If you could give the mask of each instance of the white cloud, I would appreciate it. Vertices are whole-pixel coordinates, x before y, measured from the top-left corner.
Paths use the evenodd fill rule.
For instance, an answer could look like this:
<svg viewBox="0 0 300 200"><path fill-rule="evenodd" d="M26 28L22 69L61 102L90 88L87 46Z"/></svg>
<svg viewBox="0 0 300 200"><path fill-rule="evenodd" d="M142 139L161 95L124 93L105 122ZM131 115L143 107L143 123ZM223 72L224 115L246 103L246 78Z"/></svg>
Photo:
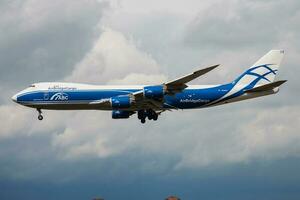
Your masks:
<svg viewBox="0 0 300 200"><path fill-rule="evenodd" d="M139 50L136 46L132 40L127 40L122 33L112 30L108 28L104 28L104 30L97 41L94 44L93 48L87 54L80 63L76 65L71 75L65 79L69 81L96 83L106 83L111 80L118 79L112 82L120 82L124 83L124 77L131 73L143 75L151 75L150 78L153 77L156 81L157 77L164 78L160 73L160 67L152 57L148 54ZM130 80L131 81L135 78L140 78L135 75L131 75ZM120 79L123 79L123 81L116 81Z"/></svg>
<svg viewBox="0 0 300 200"><path fill-rule="evenodd" d="M78 20L81 22L81 26L83 26L87 23L90 23L90 21L84 21L84 19L91 19L88 15L94 15L99 12L99 8L101 4L95 0L70 1L70 0L63 1L55 0L51 1L43 0L17 0L8 2L2 10L0 22L1 26L5 26L7 28L14 28L18 27L21 33L31 31L29 32L33 32L43 27L48 26L52 26L53 23L56 23L61 20L66 24L73 23ZM98 13L99 16L103 13Z"/></svg>
<svg viewBox="0 0 300 200"><path fill-rule="evenodd" d="M182 154L182 160L178 163L177 168L184 168L188 167L196 168L200 166L205 166L213 164L228 163L243 163L258 159L279 159L291 156L298 156L300 151L300 136L298 133L300 118L298 114L300 107L298 106L288 106L280 108L272 108L260 110L256 109L239 111L232 112L230 115L228 112L228 121L231 115L238 115L246 120L238 120L236 119L231 123L235 125L224 129L223 125L215 130L211 130L205 134L199 136L193 139L198 140L198 144L193 144L193 147L189 149L189 151Z"/></svg>
<svg viewBox="0 0 300 200"><path fill-rule="evenodd" d="M178 157L177 169L188 168L195 168L215 164L248 162L254 159L276 159L287 156L297 156L300 150L300 139L297 134L299 127L299 117L297 113L300 109L298 105L288 105L284 107L284 102L278 105L282 107L270 107L266 108L250 101L239 106L230 105L220 108L213 108L199 111L173 112L164 112L157 123L151 122L141 125L135 116L127 120L111 120L110 112L96 111L77 111L73 112L55 111L45 111L45 119L41 122L37 121L35 111L15 106L1 105L0 110L0 140L14 137L29 136L36 134L52 134L51 146L59 158L65 159L78 160L90 157L103 159L119 155L127 156L134 151L136 155L147 153L163 157L167 160L171 157ZM138 40L150 40L155 37L156 44L164 43L152 34L161 34L160 30L152 30L142 38L128 37L124 33L110 28L108 19L105 28L101 29L102 32L81 60L75 65L71 75L63 78L67 81L108 84L144 84L157 83L167 80L166 76L162 74L162 67L152 55L139 46ZM191 59L200 60L205 63L210 63L214 60L228 62L210 80L218 81L232 74L227 80L236 76L230 66L238 67L245 63L251 65L266 49L259 49L249 52L247 48L239 51L219 50L220 53L214 56L198 55L199 51L189 56L173 54L169 58L169 65L176 64L181 61L185 64ZM69 9L75 10L74 16L80 15L82 3L75 2L73 7L65 8L59 13L42 12L49 6L54 9L65 5L55 1L53 5L43 4L36 1L27 1L23 15L25 19L22 23L29 23L26 31L36 29L41 26L45 26L61 19L74 20L69 14ZM138 12L140 1L131 1L128 5L125 0L121 5L126 7L115 21L122 21L124 27L126 13ZM164 30L166 37L172 35L171 45L178 47L170 50L180 52L195 51L182 46L178 43L174 44L178 36L167 25ZM190 0L182 15L194 16L202 4ZM226 21L240 20L236 7L231 4L226 6ZM158 12L167 10L170 2L165 3L159 8L160 2L154 1L146 4L151 8L149 12ZM211 21L205 21L209 17L217 13L209 11L209 16L207 12L200 13L197 19L202 23L203 19L209 29ZM174 2L176 6L172 7L172 12L180 12L183 2ZM292 63L297 63L297 48L293 46L294 51L290 59ZM294 40L294 33L287 37L282 44L291 47L290 37ZM144 29L143 22L144 18L134 19L139 21L137 29ZM272 101L281 97L276 95L265 100ZM47 54L42 50L37 52L36 57ZM140 17L146 13L148 18L150 16L146 10L141 10ZM153 45L153 49L160 53L160 46ZM172 67L167 70L175 73L179 72ZM293 69L289 77L296 76ZM190 15L187 8L194 8ZM32 12L32 6L36 6L37 10ZM151 29L150 23L148 23L147 31ZM180 71L189 72L184 67ZM41 18L35 19L40 12ZM228 38L220 38L224 42ZM85 17L78 17L84 21ZM252 107L250 111L247 106ZM222 10L222 6L217 7ZM97 23L101 26L102 22Z"/></svg>
<svg viewBox="0 0 300 200"><path fill-rule="evenodd" d="M300 117L298 113L300 109L300 106L285 106L280 108L272 108L259 113L256 118L251 121L243 126L239 128L238 132L240 132L243 138L245 144L244 153L246 154L250 154L251 157L266 158L279 158L291 155L298 156L300 149L300 136L298 132L300 121Z"/></svg>
<svg viewBox="0 0 300 200"><path fill-rule="evenodd" d="M63 127L65 115L62 115L60 111L56 113L47 111L42 112L45 113L47 120L41 121L36 120L38 114L36 110L19 106L17 105L12 105L13 103L6 105L0 105L0 120L1 124L0 129L0 140L11 139L9 138L25 137L29 137L36 134L47 134L52 133L56 134L57 131ZM51 115L47 119L48 114Z"/></svg>
<svg viewBox="0 0 300 200"><path fill-rule="evenodd" d="M58 112L44 111L45 119L41 122L36 120L37 111L14 106L1 106L2 111L0 116L7 125L1 127L0 133L2 139L16 137L23 135L28 136L33 134L52 133L53 137L52 144L61 158L76 159L85 156L90 156L105 157L121 153L125 149L129 148L128 144L131 140L129 134L133 130L129 129L123 137L122 145L117 143L119 136L115 135L121 130L115 129L110 129L112 125L118 123L112 121L110 112L96 111L68 112L56 111ZM93 47L82 60L74 68L72 75L64 79L79 82L97 82L117 84L160 83L166 80L166 77L160 73L160 67L152 57L146 53L138 49L132 40L128 40L123 34L106 28L95 43ZM18 114L11 115L7 119L4 114L11 113L20 113L20 110L24 110L23 115ZM118 122L126 126L125 121ZM17 125L14 121L18 121ZM136 125L141 125L137 122Z"/></svg>
<svg viewBox="0 0 300 200"><path fill-rule="evenodd" d="M17 134L28 134L27 130L28 131L30 127L30 124L27 117L28 113L28 110L24 111L20 107L5 105L1 105L0 108L0 120L1 124L0 129L0 140L4 138L8 138L13 136Z"/></svg>
<svg viewBox="0 0 300 200"><path fill-rule="evenodd" d="M297 114L299 107L288 106L283 108L267 109L258 112L258 109L249 110L244 107L237 109L224 108L225 112L218 110L205 110L200 112L169 112L163 113L159 121L155 125L151 122L142 126L134 116L128 120L111 120L110 112L92 111L64 112L46 112L44 122L37 122L33 113L27 110L20 116L20 109L13 106L2 106L1 119L6 122L0 131L2 139L24 135L47 133L52 132L52 147L60 158L75 160L88 157L101 158L106 158L117 155L127 155L133 148L139 152L147 152L168 157L176 156L180 159L175 167L176 169L201 167L217 163L227 163L246 162L252 159L270 158L275 159L286 156L296 155L300 150L300 138L295 134L300 120ZM120 33L106 28L93 47L75 67L71 76L66 78L67 80L121 84L148 83L159 82L167 78L160 73L160 67L150 55L138 49L133 40L129 40ZM240 120L234 119L232 123L228 125L223 122L229 119L232 114L239 116ZM220 117L207 118L204 116L213 114ZM7 118L5 113L18 113ZM219 126L213 126L216 122ZM293 125L287 127L287 123ZM289 116L284 118L280 116ZM289 147L293 144L293 148Z"/></svg>
<svg viewBox="0 0 300 200"><path fill-rule="evenodd" d="M108 82L108 84L122 85L127 84L133 84L131 85L138 84L145 85L156 84L160 84L166 81L167 80L165 75L161 74L156 75L148 74L150 75L139 73L131 73L122 79L114 79Z"/></svg>

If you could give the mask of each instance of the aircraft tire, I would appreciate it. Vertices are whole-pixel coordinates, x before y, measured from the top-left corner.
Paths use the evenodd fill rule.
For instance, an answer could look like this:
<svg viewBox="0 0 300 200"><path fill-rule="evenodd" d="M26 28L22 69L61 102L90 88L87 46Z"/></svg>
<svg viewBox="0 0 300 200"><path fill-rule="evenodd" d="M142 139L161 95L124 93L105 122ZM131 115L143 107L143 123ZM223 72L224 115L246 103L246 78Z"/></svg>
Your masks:
<svg viewBox="0 0 300 200"><path fill-rule="evenodd" d="M43 116L42 115L38 115L38 120L43 120Z"/></svg>

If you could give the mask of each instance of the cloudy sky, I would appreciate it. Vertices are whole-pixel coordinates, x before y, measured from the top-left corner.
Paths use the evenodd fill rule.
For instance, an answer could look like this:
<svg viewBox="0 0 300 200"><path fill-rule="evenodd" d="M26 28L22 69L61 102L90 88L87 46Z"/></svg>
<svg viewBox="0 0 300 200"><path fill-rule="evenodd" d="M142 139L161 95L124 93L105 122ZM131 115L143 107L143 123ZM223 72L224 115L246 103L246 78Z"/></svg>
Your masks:
<svg viewBox="0 0 300 200"><path fill-rule="evenodd" d="M188 200L211 199L298 199L300 194L300 114L299 56L300 52L300 2L296 0L251 0L188 0L184 1L164 0L113 0L109 1L83 0L78 1L66 0L1 0L0 5L0 102L0 199L91 199L98 196L108 199L163 199L172 193ZM127 84L158 83L184 74L198 68L220 63L221 67L193 82L199 84L216 84L231 81L271 49L284 49L286 53L278 78L288 80L277 95L209 109L163 113L159 121L142 124L134 117L128 120L112 120L110 112L92 111L45 111L43 122L38 121L36 111L15 104L9 99L13 94L34 82L45 81L66 81L102 84Z"/></svg>

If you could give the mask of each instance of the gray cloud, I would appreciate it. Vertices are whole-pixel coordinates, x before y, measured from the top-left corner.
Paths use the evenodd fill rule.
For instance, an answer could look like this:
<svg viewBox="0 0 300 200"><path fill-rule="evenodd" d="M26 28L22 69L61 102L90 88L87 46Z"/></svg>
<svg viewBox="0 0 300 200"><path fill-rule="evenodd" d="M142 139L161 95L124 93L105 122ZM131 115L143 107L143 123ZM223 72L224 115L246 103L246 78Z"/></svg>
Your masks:
<svg viewBox="0 0 300 200"><path fill-rule="evenodd" d="M260 48L276 46L281 41L285 40L291 34L296 35L299 31L296 26L299 15L299 11L300 5L298 1L288 1L232 1L220 2L213 4L206 11L199 13L197 17L189 26L185 40L186 43L192 46L218 48L247 48L251 47L256 49Z"/></svg>
<svg viewBox="0 0 300 200"><path fill-rule="evenodd" d="M151 56L137 48L134 42L127 40L122 33L107 28L103 28L103 31L99 38L95 42L93 47L75 67L70 76L67 76L66 80L73 82L105 83L110 82L126 82L128 76L132 81L140 82L140 83L144 80L142 76L140 80L135 80L140 74L147 75L154 75L152 80L148 76L148 81L157 81L159 83L166 79L164 76L160 74L160 68L156 61Z"/></svg>
<svg viewBox="0 0 300 200"><path fill-rule="evenodd" d="M1 43L0 50L0 72L1 87L11 87L21 83L30 83L34 81L56 80L63 77L66 73L71 71L75 63L79 61L92 44L97 34L95 27L103 15L105 9L109 7L108 3L91 0L86 0L77 2L71 1L43 1L28 0L24 1L7 1L1 5L0 24L1 31L0 38Z"/></svg>
<svg viewBox="0 0 300 200"><path fill-rule="evenodd" d="M280 77L290 80L277 95L235 104L201 110L170 112L163 113L159 121L142 126L134 117L128 120L111 120L109 112L89 111L67 112L45 111L45 120L41 122L37 121L35 111L11 104L6 96L2 95L5 99L0 106L0 185L4 188L0 193L10 197L18 195L12 194L8 190L24 182L20 195L30 196L26 192L31 190L31 196L48 193L44 187L49 184L62 194L53 195L62 199L71 194L78 194L73 198L89 198L98 191L110 197L119 197L116 191L135 199L138 195L163 199L165 194L177 191L187 199L199 199L198 195L215 199L219 197L206 193L218 187L229 186L221 192L226 200L245 195L235 192L238 185L242 191L246 184L256 192L267 186L270 192L274 191L271 187L276 178L276 187L283 188L288 185L291 191L298 191L295 183L299 180L295 166L299 166L300 139L298 135L299 122L298 81L298 58L299 50L297 38L298 3L294 1L261 2L229 1L226 5L220 1L213 1L214 13L211 8L211 1L193 2L193 12L199 11L196 17L193 13L179 12L181 4L175 3L170 12L165 12L169 5L162 4L161 10L156 9L161 1L153 1L147 10L137 10L134 1L122 1L122 6L112 8L106 2L88 1L75 2L41 1L9 1L0 5L1 46L1 92L12 94L21 85L36 81L57 80L79 81L106 84L120 84L154 82L173 77L189 72L195 66L222 63L223 67L202 78L198 83L218 83L230 81L272 47L288 49ZM41 193L32 191L41 182ZM263 29L263 31L244 33L249 29ZM153 192L141 194L146 188ZM228 185L228 175L234 184ZM254 197L269 197L265 193ZM265 24L270 24L269 29L264 29ZM217 30L229 31L227 35ZM285 23L272 24L277 20ZM267 180L267 185L258 184ZM252 192L246 192L248 199ZM167 77L162 71L169 72ZM217 181L211 180L218 175ZM184 189L188 184L189 192ZM58 190L59 186L67 189Z"/></svg>

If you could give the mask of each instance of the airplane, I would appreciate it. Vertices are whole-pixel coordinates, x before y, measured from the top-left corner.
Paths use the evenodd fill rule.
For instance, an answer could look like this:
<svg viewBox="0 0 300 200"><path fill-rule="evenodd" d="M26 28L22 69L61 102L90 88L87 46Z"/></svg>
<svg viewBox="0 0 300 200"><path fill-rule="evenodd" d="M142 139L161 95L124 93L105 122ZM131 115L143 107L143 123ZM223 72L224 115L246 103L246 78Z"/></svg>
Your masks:
<svg viewBox="0 0 300 200"><path fill-rule="evenodd" d="M271 50L247 70L230 83L218 85L188 85L187 83L205 74L219 66L219 64L195 71L192 73L176 79L157 85L138 85L118 86L81 84L77 83L47 82L36 83L32 84L27 88L16 94L12 98L13 101L24 106L35 108L38 112L38 119L43 120L42 109L59 110L108 110L112 111L112 119L128 119L131 115L136 114L141 123L145 123L147 119L156 121L162 112L183 109L193 109L210 107L254 98L277 93L280 87L287 80L274 81L284 54L284 50Z"/></svg>

